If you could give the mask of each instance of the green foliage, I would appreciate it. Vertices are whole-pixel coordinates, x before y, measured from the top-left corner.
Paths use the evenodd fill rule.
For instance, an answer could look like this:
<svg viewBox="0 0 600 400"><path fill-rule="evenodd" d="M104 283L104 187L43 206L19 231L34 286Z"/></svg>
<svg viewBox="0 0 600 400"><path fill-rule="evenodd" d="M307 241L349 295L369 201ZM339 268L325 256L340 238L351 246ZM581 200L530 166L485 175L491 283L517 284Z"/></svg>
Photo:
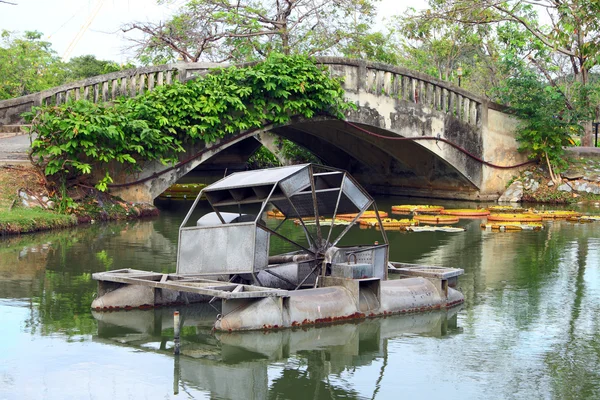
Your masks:
<svg viewBox="0 0 600 400"><path fill-rule="evenodd" d="M38 32L25 32L22 36L3 30L0 34L0 99L7 99L41 91L54 86L60 85L64 79L64 72L61 68L61 63L55 52L51 48L51 43L41 40L42 34Z"/></svg>
<svg viewBox="0 0 600 400"><path fill-rule="evenodd" d="M363 59L373 61L382 62L398 66L401 62L401 57L398 45L393 38L393 31L386 34L379 32L370 32L367 25L361 24L357 29L356 33L350 37L346 44L341 49L343 56L351 58Z"/></svg>
<svg viewBox="0 0 600 400"><path fill-rule="evenodd" d="M35 31L27 31L22 35L4 30L0 32L0 100L17 97L45 90L65 83L134 67L131 63L121 66L111 61L97 60L92 54L73 58L67 63L63 63L51 47L51 43L42 40L42 33Z"/></svg>
<svg viewBox="0 0 600 400"><path fill-rule="evenodd" d="M33 208L15 207L11 210L0 210L0 236L7 234L19 234L44 230L71 227L77 225L77 220L74 216L61 214L38 207Z"/></svg>
<svg viewBox="0 0 600 400"><path fill-rule="evenodd" d="M552 168L560 170L567 166L563 158L563 146L568 146L571 141L571 135L581 133L583 129L579 122L585 118L582 110L565 108L564 94L559 87L551 86L544 82L530 70L524 68L519 73L506 81L504 86L499 89L499 96L522 120L518 132L518 139L520 143L520 149L528 152L530 158L540 158L548 162Z"/></svg>
<svg viewBox="0 0 600 400"><path fill-rule="evenodd" d="M573 108L587 108L589 112L598 106L598 99L592 95L593 89L588 87L590 83L590 71L600 63L600 20L597 16L600 12L600 3L596 0L566 0L562 1L546 0L529 1L515 0L482 0L475 2L468 0L429 0L431 9L423 11L422 15L430 19L458 22L463 26L477 26L496 27L499 41L507 45L507 56L511 55L511 47L519 47L521 52L512 52L512 55L527 60L530 66L552 86L565 85L562 89L566 105ZM585 131L583 143L590 146L592 132L591 125L588 120L583 126ZM577 96L581 105L575 106L573 95ZM546 15L545 23L541 23L540 15ZM503 27L509 27L509 32L502 32ZM579 84L568 88L570 82ZM504 33L509 33L511 37L507 39ZM519 26L520 30L514 29L513 26Z"/></svg>
<svg viewBox="0 0 600 400"><path fill-rule="evenodd" d="M314 154L302 147L291 141L286 139L281 139L278 143L282 155L288 160L294 163L322 163Z"/></svg>
<svg viewBox="0 0 600 400"><path fill-rule="evenodd" d="M394 21L397 26L397 31L402 34L401 47L405 56L404 64L409 68L418 70L440 79L458 81L455 72L460 65L463 69L466 78L477 63L480 51L483 46L483 40L488 33L484 28L471 25L465 25L439 19L424 18L413 9L409 9L408 16L396 17Z"/></svg>
<svg viewBox="0 0 600 400"><path fill-rule="evenodd" d="M275 167L281 166L281 164L275 155L265 147L261 146L248 160L248 163L251 169L259 169Z"/></svg>
<svg viewBox="0 0 600 400"><path fill-rule="evenodd" d="M94 177L93 182L99 190L105 190L112 180L111 167L115 164L125 165L134 170L139 169L142 161L159 160L166 164L175 162L185 143L203 142L207 144L229 135L270 124L285 124L294 116L310 118L321 112L327 112L342 118L344 110L352 106L343 100L343 90L339 82L331 77L311 60L301 56L285 56L274 54L264 61L253 66L242 68L233 67L218 69L207 75L183 84L178 82L163 86L136 98L120 99L113 104L94 104L84 101L69 102L63 105L38 108L23 115L38 135L32 146L33 155L55 182L72 182L84 175Z"/></svg>
<svg viewBox="0 0 600 400"><path fill-rule="evenodd" d="M56 204L56 209L59 213L64 214L70 214L77 206L74 200L67 194L67 190L63 181L59 190L61 195L56 196L52 199Z"/></svg>
<svg viewBox="0 0 600 400"><path fill-rule="evenodd" d="M99 60L93 55L85 55L82 56L71 58L64 66L67 75L66 79L70 81L75 81L126 69L134 68L134 65L128 64L122 66L113 61Z"/></svg>

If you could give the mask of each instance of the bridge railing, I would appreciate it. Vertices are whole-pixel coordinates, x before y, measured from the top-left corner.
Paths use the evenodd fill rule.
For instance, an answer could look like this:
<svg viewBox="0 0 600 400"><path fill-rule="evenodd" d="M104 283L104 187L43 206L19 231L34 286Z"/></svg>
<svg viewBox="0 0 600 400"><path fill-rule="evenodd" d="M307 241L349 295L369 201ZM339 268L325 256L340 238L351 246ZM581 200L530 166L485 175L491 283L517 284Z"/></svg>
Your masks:
<svg viewBox="0 0 600 400"><path fill-rule="evenodd" d="M489 101L449 83L418 72L386 64L334 57L322 57L317 60L329 68L332 74L344 78L344 90L349 91L365 91L374 95L391 97L421 105L450 114L467 123L479 126L482 120L483 106Z"/></svg>
<svg viewBox="0 0 600 400"><path fill-rule="evenodd" d="M158 86L171 83L176 80L184 81L196 75L221 65L210 63L177 63L157 66L145 67L116 72L70 83L40 92L12 99L0 101L0 125L18 122L22 113L30 110L33 106L62 104L70 100L84 99L95 103L111 101L121 96L132 97L142 94L147 91L151 91Z"/></svg>
<svg viewBox="0 0 600 400"><path fill-rule="evenodd" d="M451 114L472 125L481 125L482 107L486 100L453 85L414 71L381 63L335 57L318 57L317 62L328 67L332 75L345 77L343 86L345 90L354 92L365 91L373 94L393 97ZM9 124L19 121L21 113L30 110L32 106L61 104L70 100L86 99L95 103L111 101L120 96L133 97L162 85L171 83L176 80L185 81L212 68L226 65L210 63L177 63L157 66L145 67L116 72L70 83L44 91L17 98L0 101L0 125Z"/></svg>

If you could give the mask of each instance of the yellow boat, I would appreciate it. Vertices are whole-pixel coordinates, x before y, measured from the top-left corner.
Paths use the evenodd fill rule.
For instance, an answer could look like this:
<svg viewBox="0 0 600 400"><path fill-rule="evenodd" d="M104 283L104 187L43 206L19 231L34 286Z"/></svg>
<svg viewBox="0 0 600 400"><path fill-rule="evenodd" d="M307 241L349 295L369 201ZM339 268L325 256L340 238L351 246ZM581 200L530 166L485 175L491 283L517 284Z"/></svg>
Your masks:
<svg viewBox="0 0 600 400"><path fill-rule="evenodd" d="M564 210L549 210L545 211L537 211L532 214L540 216L544 219L548 220L557 219L562 219L573 218L582 216L582 213L574 211Z"/></svg>
<svg viewBox="0 0 600 400"><path fill-rule="evenodd" d="M435 224L451 224L459 222L459 218L457 216L449 215L414 215L414 219L420 222Z"/></svg>
<svg viewBox="0 0 600 400"><path fill-rule="evenodd" d="M452 215L460 217L484 217L490 215L490 211L485 209L445 209L441 211L441 215Z"/></svg>
<svg viewBox="0 0 600 400"><path fill-rule="evenodd" d="M162 199L195 199L198 194L206 185L204 184L173 184L166 190L161 194L158 197Z"/></svg>
<svg viewBox="0 0 600 400"><path fill-rule="evenodd" d="M500 221L496 222L481 223L481 228L486 229L508 231L512 231L531 230L538 231L543 229L543 224L540 222L530 222L508 221Z"/></svg>
<svg viewBox="0 0 600 400"><path fill-rule="evenodd" d="M413 213L424 214L439 214L444 208L443 206L431 205L395 205L391 207L392 213L404 215Z"/></svg>
<svg viewBox="0 0 600 400"><path fill-rule="evenodd" d="M400 219L400 220L389 218L384 218L381 220L384 228L398 228L402 227L418 225L420 223L413 219ZM373 226L378 227L378 222L376 218L369 218L365 219L361 218L358 223L362 225Z"/></svg>
<svg viewBox="0 0 600 400"><path fill-rule="evenodd" d="M508 221L519 222L541 222L542 218L540 215L523 213L519 214L512 214L501 213L497 214L490 214L487 218L488 221L500 221L504 222Z"/></svg>
<svg viewBox="0 0 600 400"><path fill-rule="evenodd" d="M267 212L267 216L272 218L283 219L285 218L285 215L278 210L277 209L273 209L268 211Z"/></svg>

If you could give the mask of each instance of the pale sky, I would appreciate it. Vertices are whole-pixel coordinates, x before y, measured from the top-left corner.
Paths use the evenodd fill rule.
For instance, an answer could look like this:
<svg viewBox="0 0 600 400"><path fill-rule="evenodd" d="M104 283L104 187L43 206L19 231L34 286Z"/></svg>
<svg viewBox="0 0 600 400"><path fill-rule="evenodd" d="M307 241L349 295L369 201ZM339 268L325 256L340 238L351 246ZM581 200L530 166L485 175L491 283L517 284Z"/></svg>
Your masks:
<svg viewBox="0 0 600 400"><path fill-rule="evenodd" d="M69 57L92 54L99 59L112 60L121 63L125 62L132 57L125 50L128 44L118 28L125 23L135 21L157 21L166 19L173 11L172 7L156 4L156 0L10 0L18 5L0 4L0 30L18 31L37 30L43 33L45 39L53 44L53 49L62 57L71 44L75 42L79 33L84 33L71 52ZM380 21L387 17L402 13L408 6L417 7L425 5L425 0L380 0L379 17ZM86 30L82 29L96 10L99 3L103 3Z"/></svg>

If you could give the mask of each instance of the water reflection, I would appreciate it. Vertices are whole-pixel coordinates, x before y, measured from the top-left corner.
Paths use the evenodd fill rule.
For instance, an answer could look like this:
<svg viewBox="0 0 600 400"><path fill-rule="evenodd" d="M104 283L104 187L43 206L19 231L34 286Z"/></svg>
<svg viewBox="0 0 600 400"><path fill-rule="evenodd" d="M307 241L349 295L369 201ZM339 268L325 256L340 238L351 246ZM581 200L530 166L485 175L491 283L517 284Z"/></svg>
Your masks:
<svg viewBox="0 0 600 400"><path fill-rule="evenodd" d="M209 329L217 313L209 305L196 305L181 309L182 329L181 358L175 357L174 389L183 391L188 387L209 391L215 398L248 398L253 399L276 398L306 398L308 392L312 398L360 398L359 393L350 385L341 385L332 381L345 373L352 375L356 368L371 364L378 360L383 360L378 380L384 376L388 357L388 341L396 337L415 335L439 338L461 332L457 324L458 309L421 314L388 317L338 325L268 332L214 333ZM164 308L155 310L106 313L92 313L98 320L98 331L93 340L171 355L173 328L173 309ZM277 373L271 370L274 365L279 365ZM375 389L380 384L375 381Z"/></svg>
<svg viewBox="0 0 600 400"><path fill-rule="evenodd" d="M65 398L58 392L32 397L27 390L42 392L51 380L57 386L107 388L101 393L125 397L144 387L147 394L157 390L165 397L173 396L172 377L176 373L176 391L222 398L260 396L275 398L338 397L393 397L401 393L414 398L432 397L443 393L446 398L600 398L600 223L580 225L563 221L548 223L541 232L483 232L476 220L459 222L468 231L458 234L438 232L411 233L389 232L392 260L465 268L459 284L466 298L465 308L452 317L433 315L367 321L361 324L245 336L210 332L215 311L190 308L184 331L184 354L175 365L169 346L172 335L170 309L156 310L145 313L105 313L96 321L89 308L97 286L90 276L95 272L128 267L163 272L175 271L177 233L184 209L164 212L159 219L93 226L0 240L0 321L0 398ZM366 242L376 240L373 230L355 230L348 239ZM292 234L300 231L291 223L282 227ZM79 380L72 379L79 368L85 368ZM120 377L136 375L135 383ZM17 352L14 343L25 343ZM92 365L88 360L102 360Z"/></svg>
<svg viewBox="0 0 600 400"><path fill-rule="evenodd" d="M73 229L14 238L4 239L0 248L0 298L13 299L26 299L30 302L31 316L25 325L33 333L51 334L57 332L70 335L95 333L96 326L90 313L90 305L95 295L97 284L91 277L92 273L117 268L130 267L165 272L173 272L175 268L176 246L153 227L153 221L139 221L130 223L101 224Z"/></svg>

